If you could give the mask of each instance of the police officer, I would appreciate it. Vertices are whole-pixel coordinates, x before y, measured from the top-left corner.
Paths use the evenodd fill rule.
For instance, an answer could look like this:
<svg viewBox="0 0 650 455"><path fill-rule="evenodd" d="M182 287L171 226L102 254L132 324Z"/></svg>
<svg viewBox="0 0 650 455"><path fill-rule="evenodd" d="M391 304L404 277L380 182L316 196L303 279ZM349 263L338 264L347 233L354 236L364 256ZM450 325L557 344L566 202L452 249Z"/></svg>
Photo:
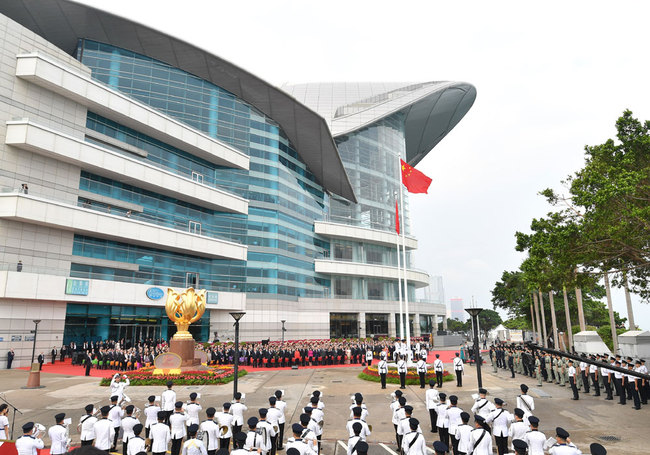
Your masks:
<svg viewBox="0 0 650 455"><path fill-rule="evenodd" d="M400 379L400 389L405 389L406 382L407 366L405 359L404 361L404 356L400 356L399 360L397 362L397 369Z"/></svg>
<svg viewBox="0 0 650 455"><path fill-rule="evenodd" d="M437 387L440 388L442 387L443 379L443 372L444 368L443 363L440 359L440 354L435 354L436 359L433 364L434 369L436 376Z"/></svg>
<svg viewBox="0 0 650 455"><path fill-rule="evenodd" d="M386 360L382 357L378 365L378 371L380 376L381 386L382 389L386 389L386 381L388 370L388 365Z"/></svg>
<svg viewBox="0 0 650 455"><path fill-rule="evenodd" d="M427 365L425 360L421 358L417 361L416 368L419 376L420 384L420 388L425 388L425 380L427 369Z"/></svg>
<svg viewBox="0 0 650 455"><path fill-rule="evenodd" d="M50 455L58 455L65 454L68 450L68 439L66 426L64 425L65 413L60 413L55 415L55 419L56 425L53 426L47 431L51 441Z"/></svg>
<svg viewBox="0 0 650 455"><path fill-rule="evenodd" d="M580 455L581 453L574 444L571 443L569 437L569 433L561 427L556 427L556 435L557 443L552 446L548 451L549 455Z"/></svg>
<svg viewBox="0 0 650 455"><path fill-rule="evenodd" d="M164 423L168 416L166 411L162 410L158 412L157 419L157 423L151 425L150 429L151 449L153 455L165 455L167 451L169 443L171 439L171 432L169 426Z"/></svg>
<svg viewBox="0 0 650 455"><path fill-rule="evenodd" d="M111 421L108 417L110 410L110 406L103 406L100 410L102 418L94 423L94 428L95 438L94 445L97 449L102 450L108 453L112 447L115 437L115 430Z"/></svg>
<svg viewBox="0 0 650 455"><path fill-rule="evenodd" d="M578 392L576 384L576 370L574 366L573 365L573 360L570 359L569 362L568 374L570 386L573 392L573 395L572 400L577 400L579 399Z"/></svg>
<svg viewBox="0 0 650 455"><path fill-rule="evenodd" d="M459 357L459 353L456 353L453 362L454 371L456 376L457 382L457 387L462 387L462 378L464 371L464 367L462 359Z"/></svg>
<svg viewBox="0 0 650 455"><path fill-rule="evenodd" d="M34 422L28 422L22 426L23 434L21 437L16 440L15 445L18 455L37 455L37 449L44 449L44 443L38 434L35 438L32 434L34 427Z"/></svg>

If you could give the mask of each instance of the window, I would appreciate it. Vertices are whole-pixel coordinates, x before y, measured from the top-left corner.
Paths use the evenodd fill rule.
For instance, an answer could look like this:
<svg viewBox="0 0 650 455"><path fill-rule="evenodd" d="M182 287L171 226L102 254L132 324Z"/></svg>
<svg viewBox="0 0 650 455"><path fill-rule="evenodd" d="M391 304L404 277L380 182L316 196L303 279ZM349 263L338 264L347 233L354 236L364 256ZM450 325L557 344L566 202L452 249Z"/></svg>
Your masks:
<svg viewBox="0 0 650 455"><path fill-rule="evenodd" d="M186 282L185 286L188 288L191 287L197 289L199 285L199 274L194 272L187 272L186 275Z"/></svg>
<svg viewBox="0 0 650 455"><path fill-rule="evenodd" d="M200 235L201 233L201 223L199 222L193 221L189 221L189 232L191 233Z"/></svg>
<svg viewBox="0 0 650 455"><path fill-rule="evenodd" d="M338 260L344 260L351 261L353 258L353 250L351 245L337 244L334 245L334 258Z"/></svg>
<svg viewBox="0 0 650 455"><path fill-rule="evenodd" d="M192 180L197 182L198 183L203 184L204 175L196 172L192 171Z"/></svg>
<svg viewBox="0 0 650 455"><path fill-rule="evenodd" d="M335 278L335 297L352 297L352 280L348 278Z"/></svg>

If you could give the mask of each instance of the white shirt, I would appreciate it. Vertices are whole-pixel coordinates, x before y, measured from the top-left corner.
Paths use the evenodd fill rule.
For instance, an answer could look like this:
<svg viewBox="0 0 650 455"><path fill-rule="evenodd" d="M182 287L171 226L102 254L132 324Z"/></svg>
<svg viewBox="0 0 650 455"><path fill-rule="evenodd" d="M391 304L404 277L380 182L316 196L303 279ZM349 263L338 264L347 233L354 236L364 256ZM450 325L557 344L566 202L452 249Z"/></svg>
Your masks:
<svg viewBox="0 0 650 455"><path fill-rule="evenodd" d="M456 427L456 430L454 435L458 443L458 448L459 452L469 453L469 450L471 433L473 429L470 425L466 424L461 424Z"/></svg>
<svg viewBox="0 0 650 455"><path fill-rule="evenodd" d="M186 423L187 426L190 426L191 424L195 424L199 425L200 422L199 413L202 409L201 404L192 402L183 406L186 411L188 417Z"/></svg>
<svg viewBox="0 0 650 455"><path fill-rule="evenodd" d="M324 418L324 412L318 409L313 409L311 415L311 421L315 423L314 430L317 436L321 435L323 434ZM363 417L363 411L362 414Z"/></svg>
<svg viewBox="0 0 650 455"><path fill-rule="evenodd" d="M50 454L55 455L63 454L67 452L67 445L66 426L59 424L49 427L48 434L51 440Z"/></svg>
<svg viewBox="0 0 650 455"><path fill-rule="evenodd" d="M361 413L360 417L362 421L367 421L368 411L365 404L360 405L362 406L357 406L357 404L355 403L349 407L350 411L349 419L353 419L354 417L353 409L356 407L361 407ZM313 416L313 412L312 410L312 414Z"/></svg>
<svg viewBox="0 0 650 455"><path fill-rule="evenodd" d="M485 398L479 398L473 406L471 410L473 414L477 414L485 418L489 416L492 411L496 409L494 404Z"/></svg>
<svg viewBox="0 0 650 455"><path fill-rule="evenodd" d="M97 421L96 417L89 415L85 415L80 418L81 434L80 439L83 441L89 441L95 439L94 425Z"/></svg>
<svg viewBox="0 0 650 455"><path fill-rule="evenodd" d="M402 450L405 455L427 455L427 451L426 442L424 436L420 433L416 431L408 433L404 435L402 442Z"/></svg>
<svg viewBox="0 0 650 455"><path fill-rule="evenodd" d="M125 388L129 386L130 381L127 377L124 381L117 382L115 378L113 378L110 385L111 391L111 396L118 396L118 403L120 403L124 396L124 392Z"/></svg>
<svg viewBox="0 0 650 455"><path fill-rule="evenodd" d="M544 445L546 441L546 436L541 432L537 430L531 430L526 433L523 439L528 444L529 448L529 455L544 455Z"/></svg>
<svg viewBox="0 0 650 455"><path fill-rule="evenodd" d="M448 426L447 426L450 435L454 435L457 427L462 423L462 418L461 420L460 414L464 411L456 406L450 406L447 411L446 420L447 418Z"/></svg>
<svg viewBox="0 0 650 455"><path fill-rule="evenodd" d="M523 421L516 421L511 424L509 430L508 434L511 439L511 444L510 445L514 452L514 446L512 445L512 441L515 439L523 440L530 427L527 423Z"/></svg>
<svg viewBox="0 0 650 455"><path fill-rule="evenodd" d="M158 422L150 426L150 436L152 443L151 451L154 453L163 453L167 451L168 446L171 439L171 435L170 428L163 423Z"/></svg>
<svg viewBox="0 0 650 455"><path fill-rule="evenodd" d="M413 431L410 427L410 422L409 422L411 417L407 417L400 422L400 426L398 428L398 434L403 435L405 435ZM414 431L421 433L422 433L421 427L418 425L417 429Z"/></svg>
<svg viewBox="0 0 650 455"><path fill-rule="evenodd" d="M284 417L284 414L276 407L270 406L268 409L266 420L272 425L277 432L279 428L280 419ZM318 411L320 414L320 421L323 419L322 415L322 411L315 410L311 413L314 418L314 411ZM316 414L317 417L319 414Z"/></svg>
<svg viewBox="0 0 650 455"><path fill-rule="evenodd" d="M281 400L277 400L275 406L281 413L281 417L278 419L278 423L282 424L286 422L285 410L287 405L287 403L286 402Z"/></svg>
<svg viewBox="0 0 650 455"><path fill-rule="evenodd" d="M386 360L383 359L379 361L378 368L378 372L381 374L387 374L388 370L388 368Z"/></svg>
<svg viewBox="0 0 650 455"><path fill-rule="evenodd" d="M353 419L348 421L346 427L348 431L350 438L356 434L353 429L353 425L358 422L362 425L362 429L359 435L363 441L366 441L367 437L371 435L370 430L366 422L358 419Z"/></svg>
<svg viewBox="0 0 650 455"><path fill-rule="evenodd" d="M185 442L182 447L182 455L207 455L207 451L202 441L193 438L186 441Z"/></svg>
<svg viewBox="0 0 650 455"><path fill-rule="evenodd" d="M485 429L481 428L476 428L471 432L470 439L470 450L466 453L471 453L474 455L492 455L492 437ZM480 440L480 443L476 443ZM485 433L483 437L482 435Z"/></svg>
<svg viewBox="0 0 650 455"><path fill-rule="evenodd" d="M437 407L437 419L436 426L439 428L448 428L447 412L448 408L448 403L444 402L446 403L440 403Z"/></svg>
<svg viewBox="0 0 650 455"><path fill-rule="evenodd" d="M433 364L434 370L437 372L442 372L444 367L443 368L443 363L440 359L436 359Z"/></svg>
<svg viewBox="0 0 650 455"><path fill-rule="evenodd" d="M244 449L251 451L255 451L258 449L262 449L262 438L255 430L251 430L247 433L247 437L244 445Z"/></svg>
<svg viewBox="0 0 650 455"><path fill-rule="evenodd" d="M398 373L406 373L407 371L407 366L406 362L402 359L399 359L397 363L397 367Z"/></svg>
<svg viewBox="0 0 650 455"><path fill-rule="evenodd" d="M213 421L215 420L208 419L200 424L200 431L203 431L207 436L208 445L207 450L217 450L219 447L220 429L218 424Z"/></svg>
<svg viewBox="0 0 650 455"><path fill-rule="evenodd" d="M294 438L289 438L286 445L286 449L293 448L297 449L301 455L317 455L308 444L301 439L297 440ZM349 455L350 448L348 445L348 453Z"/></svg>
<svg viewBox="0 0 650 455"><path fill-rule="evenodd" d="M145 451L145 440L138 436L134 436L129 439L127 446L127 455L136 455L140 452Z"/></svg>
<svg viewBox="0 0 650 455"><path fill-rule="evenodd" d="M231 405L230 411L234 418L233 421L233 425L238 426L242 426L244 422L243 414L248 408L240 402L236 402Z"/></svg>
<svg viewBox="0 0 650 455"><path fill-rule="evenodd" d="M215 414L216 421L219 427L220 434L219 438L231 438L233 435L232 431L233 421L234 418L230 413L220 412ZM224 434L222 430L223 427L227 427L227 430Z"/></svg>
<svg viewBox="0 0 650 455"><path fill-rule="evenodd" d="M122 420L121 425L123 432L123 442L128 442L129 438L135 437L133 430L133 428L135 425L140 423L139 420L131 416L128 416Z"/></svg>
<svg viewBox="0 0 650 455"><path fill-rule="evenodd" d="M372 360L373 358L373 352L371 350L367 350L366 355L366 360Z"/></svg>
<svg viewBox="0 0 650 455"><path fill-rule="evenodd" d="M123 409L116 405L111 405L108 415L109 420L111 420L114 428L119 428L121 425L121 421L125 414Z"/></svg>
<svg viewBox="0 0 650 455"><path fill-rule="evenodd" d="M509 412L502 408L496 409L490 413L490 414L485 420L487 424L493 422L493 434L496 436L508 436L508 424L513 420L512 416Z"/></svg>
<svg viewBox="0 0 650 455"><path fill-rule="evenodd" d="M522 394L517 397L517 406L515 407L522 409L524 412L524 421L527 422L528 416L532 415L532 411L535 411L534 401L533 397L526 394Z"/></svg>
<svg viewBox="0 0 650 455"><path fill-rule="evenodd" d="M169 389L164 391L161 395L161 409L164 411L173 411L175 408L176 397L176 393L171 389Z"/></svg>
<svg viewBox="0 0 650 455"><path fill-rule="evenodd" d="M183 438L187 435L186 430L185 424L188 418L186 414L178 412L174 412L169 418L171 429L171 433L172 439L179 439Z"/></svg>
<svg viewBox="0 0 650 455"><path fill-rule="evenodd" d="M5 415L1 415L0 418L0 439L8 439L9 437L9 424L8 417ZM4 434L5 432L5 428L7 431L6 435Z"/></svg>
<svg viewBox="0 0 650 455"><path fill-rule="evenodd" d="M308 444L310 448L314 451L317 451L318 443L315 433L308 427L307 428L303 428L303 430L301 435L301 439Z"/></svg>
<svg viewBox="0 0 650 455"><path fill-rule="evenodd" d="M576 446L571 443L567 444L556 444L551 447L548 451L549 455L581 455L582 453Z"/></svg>
<svg viewBox="0 0 650 455"><path fill-rule="evenodd" d="M405 417L405 412L403 407L397 407L393 413L392 422L395 425L399 425L400 421Z"/></svg>
<svg viewBox="0 0 650 455"><path fill-rule="evenodd" d="M457 371L464 371L464 367L462 359L458 358L460 357L455 357L453 360L454 370Z"/></svg>
<svg viewBox="0 0 650 455"><path fill-rule="evenodd" d="M153 424L157 423L157 415L160 410L161 410L159 406L155 405L153 405L145 407L144 412L146 419L145 424L145 428L149 428Z"/></svg>
<svg viewBox="0 0 650 455"><path fill-rule="evenodd" d="M575 367L574 366L570 366L568 369L567 374L570 377L575 377L576 371Z"/></svg>
<svg viewBox="0 0 650 455"><path fill-rule="evenodd" d="M416 365L418 374L419 373L426 373L427 369L427 365L425 361L421 359L419 359Z"/></svg>
<svg viewBox="0 0 650 455"><path fill-rule="evenodd" d="M95 422L94 427L95 437L94 446L101 450L109 450L112 446L115 433L115 429L110 419L102 419Z"/></svg>
<svg viewBox="0 0 650 455"><path fill-rule="evenodd" d="M24 435L16 440L15 445L18 455L37 455L37 449L44 449L44 442L40 439L35 438L31 436L26 436Z"/></svg>
<svg viewBox="0 0 650 455"><path fill-rule="evenodd" d="M264 420L260 420L257 425L257 429L260 434L262 441L261 448L263 453L266 453L270 451L272 447L271 438L275 436L276 432L272 426L268 421Z"/></svg>
<svg viewBox="0 0 650 455"><path fill-rule="evenodd" d="M436 388L431 388L426 391L425 396L426 405L427 409L435 409L436 407L439 403L439 392Z"/></svg>

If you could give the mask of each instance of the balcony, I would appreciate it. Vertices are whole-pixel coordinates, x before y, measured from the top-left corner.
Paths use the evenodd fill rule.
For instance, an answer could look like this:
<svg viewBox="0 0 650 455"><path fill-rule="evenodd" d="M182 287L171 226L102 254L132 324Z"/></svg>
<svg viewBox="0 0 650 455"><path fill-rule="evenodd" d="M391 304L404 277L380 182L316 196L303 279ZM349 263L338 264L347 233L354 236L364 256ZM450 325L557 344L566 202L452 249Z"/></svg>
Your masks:
<svg viewBox="0 0 650 455"><path fill-rule="evenodd" d="M357 241L365 243L371 243L395 248L399 236L394 232L349 225L345 224L328 221L317 221L314 223L315 233L328 238L334 238ZM413 237L405 236L405 244L407 249L417 249L417 240ZM401 238L399 240L401 246Z"/></svg>
<svg viewBox="0 0 650 455"><path fill-rule="evenodd" d="M315 272L330 275L355 276L379 278L393 280L397 280L399 277L397 266L370 264L333 260L318 259L315 262ZM412 269L407 269L407 279L409 283L413 283L416 288L421 288L429 285L429 274L423 270Z"/></svg>
<svg viewBox="0 0 650 455"><path fill-rule="evenodd" d="M236 243L160 226L126 217L110 214L30 195L10 193L0 195L0 218L50 227L96 237L203 257L240 260L246 260L248 247Z"/></svg>
<svg viewBox="0 0 650 455"><path fill-rule="evenodd" d="M67 65L55 58L39 52L17 55L16 76L70 99L105 117L113 120L187 152L221 166L243 169L249 169L249 158L246 154L208 136L197 130L174 119L109 87L92 79L90 75Z"/></svg>
<svg viewBox="0 0 650 455"><path fill-rule="evenodd" d="M248 212L248 200L219 189L206 186L189 179L111 150L98 146L34 123L27 119L8 121L5 144L71 164L99 175L201 206L227 212L244 214Z"/></svg>

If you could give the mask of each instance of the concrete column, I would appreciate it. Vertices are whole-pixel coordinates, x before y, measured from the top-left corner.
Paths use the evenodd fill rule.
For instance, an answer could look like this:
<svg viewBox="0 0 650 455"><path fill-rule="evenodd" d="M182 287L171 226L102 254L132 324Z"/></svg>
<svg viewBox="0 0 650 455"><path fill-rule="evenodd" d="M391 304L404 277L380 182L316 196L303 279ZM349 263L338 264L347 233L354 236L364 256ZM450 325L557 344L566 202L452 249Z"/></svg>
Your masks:
<svg viewBox="0 0 650 455"><path fill-rule="evenodd" d="M420 317L419 313L415 313L414 316L413 326L414 330L413 336L416 337L422 336L421 335Z"/></svg>
<svg viewBox="0 0 650 455"><path fill-rule="evenodd" d="M358 313L359 329L359 334L360 338L364 338L367 337L366 326L366 314L367 313L363 312L362 313Z"/></svg>
<svg viewBox="0 0 650 455"><path fill-rule="evenodd" d="M107 316L97 317L97 336L102 340L107 340L109 337L109 333L110 317Z"/></svg>
<svg viewBox="0 0 650 455"><path fill-rule="evenodd" d="M443 327L441 328L445 331L448 330L447 321L447 317L448 316L444 315L442 317L442 321Z"/></svg>
<svg viewBox="0 0 650 455"><path fill-rule="evenodd" d="M388 327L389 337L397 337L396 327L395 322L395 313L391 313L389 314Z"/></svg>

